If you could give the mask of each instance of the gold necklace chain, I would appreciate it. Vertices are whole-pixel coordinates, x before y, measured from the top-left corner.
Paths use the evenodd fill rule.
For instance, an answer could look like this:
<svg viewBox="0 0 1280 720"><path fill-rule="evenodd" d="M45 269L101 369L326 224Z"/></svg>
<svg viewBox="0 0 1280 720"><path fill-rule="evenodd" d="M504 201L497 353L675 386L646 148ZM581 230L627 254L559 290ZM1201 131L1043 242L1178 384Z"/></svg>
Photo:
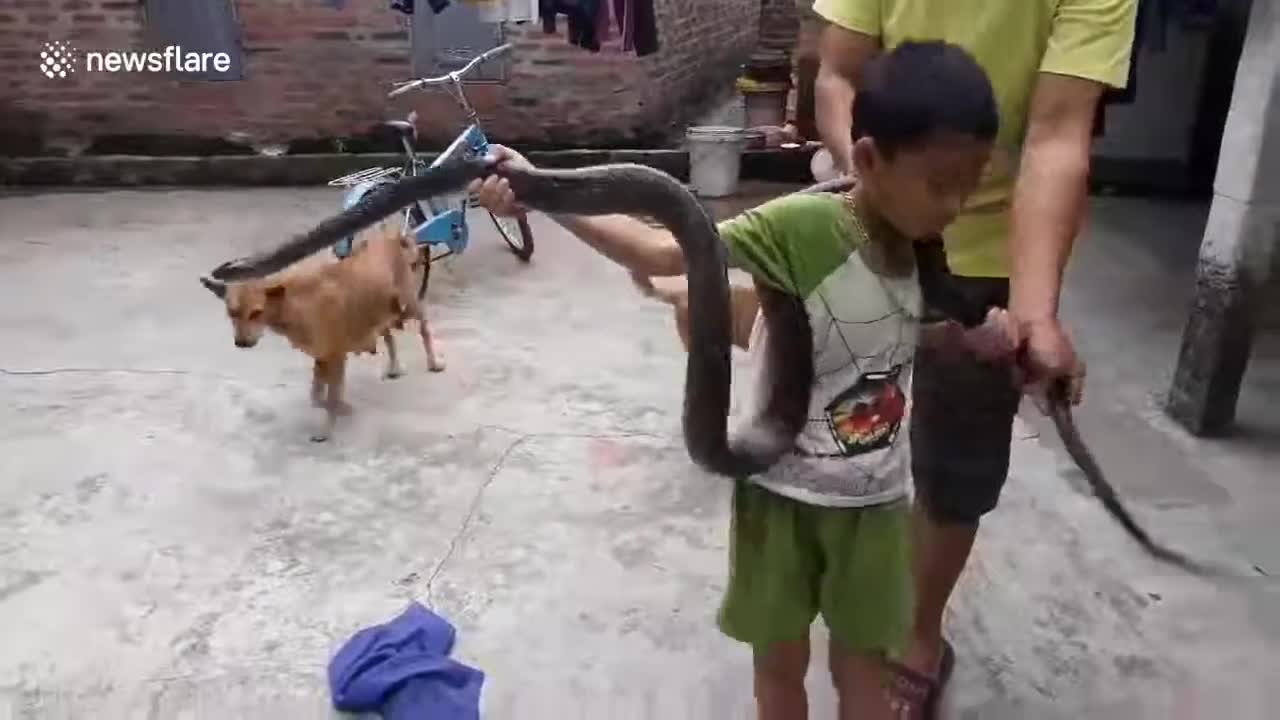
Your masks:
<svg viewBox="0 0 1280 720"><path fill-rule="evenodd" d="M856 229L860 233L867 244L871 244L875 242L859 215L857 206L853 199L851 192L844 192L842 196ZM868 269L875 277L896 311L909 318L918 319L913 313L908 312L897 296L885 283L885 278L869 266Z"/></svg>

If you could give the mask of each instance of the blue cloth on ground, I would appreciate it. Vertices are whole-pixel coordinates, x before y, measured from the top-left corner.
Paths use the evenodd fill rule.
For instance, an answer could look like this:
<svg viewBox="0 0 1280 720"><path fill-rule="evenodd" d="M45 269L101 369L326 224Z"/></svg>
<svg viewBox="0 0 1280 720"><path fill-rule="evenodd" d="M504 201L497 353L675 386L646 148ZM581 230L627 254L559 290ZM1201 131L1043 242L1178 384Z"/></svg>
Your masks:
<svg viewBox="0 0 1280 720"><path fill-rule="evenodd" d="M331 695L336 709L345 712L379 712L385 720L478 720L480 691L484 680L483 672L450 659L457 631L450 623L414 601L397 617L387 623L360 630L338 651L329 664L328 673Z"/></svg>

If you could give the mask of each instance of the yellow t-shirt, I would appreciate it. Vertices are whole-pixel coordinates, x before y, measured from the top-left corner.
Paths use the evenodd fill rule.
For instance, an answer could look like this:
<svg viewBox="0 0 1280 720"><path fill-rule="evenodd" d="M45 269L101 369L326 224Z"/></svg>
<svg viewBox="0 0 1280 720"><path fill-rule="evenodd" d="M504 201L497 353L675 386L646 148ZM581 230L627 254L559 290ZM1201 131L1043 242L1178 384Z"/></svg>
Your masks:
<svg viewBox="0 0 1280 720"><path fill-rule="evenodd" d="M1038 72L1077 76L1122 89L1127 83L1137 0L815 0L814 11L833 24L878 38L886 50L908 40L945 40L967 49L987 72L994 89L1001 119L994 155L981 184L958 219L944 232L950 269L960 276L1007 277L1009 272L1008 239L1011 197L1032 91Z"/></svg>

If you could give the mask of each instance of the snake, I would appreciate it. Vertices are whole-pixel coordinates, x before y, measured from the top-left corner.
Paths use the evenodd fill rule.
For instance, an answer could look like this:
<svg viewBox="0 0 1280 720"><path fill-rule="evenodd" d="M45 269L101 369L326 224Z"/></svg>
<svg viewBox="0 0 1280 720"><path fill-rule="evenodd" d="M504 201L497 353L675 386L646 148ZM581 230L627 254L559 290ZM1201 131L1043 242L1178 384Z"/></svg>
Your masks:
<svg viewBox="0 0 1280 720"><path fill-rule="evenodd" d="M683 251L689 290L689 346L686 359L682 416L683 441L693 463L714 474L738 479L765 471L790 451L807 418L814 375L811 331L807 312L800 298L756 281L762 319L771 337L763 358L763 400L755 414L729 430L732 337L727 251L708 212L692 192L667 172L637 163L613 163L573 169L537 169L499 164L486 157L471 156L438 165L418 175L382 184L357 203L272 248L222 263L210 273L215 279L232 282L270 275L425 198L462 191L471 181L493 175L505 178L523 206L545 213L591 216L619 214L648 219L668 229ZM1196 574L1224 574L1154 540L1129 512L1090 451L1074 421L1066 380L1052 381L1046 391L1048 412L1066 449L1108 514L1152 557ZM987 308L978 306L952 286L941 241L914 243L924 306L971 328L985 321ZM811 186L797 192L848 192L855 182L846 176Z"/></svg>

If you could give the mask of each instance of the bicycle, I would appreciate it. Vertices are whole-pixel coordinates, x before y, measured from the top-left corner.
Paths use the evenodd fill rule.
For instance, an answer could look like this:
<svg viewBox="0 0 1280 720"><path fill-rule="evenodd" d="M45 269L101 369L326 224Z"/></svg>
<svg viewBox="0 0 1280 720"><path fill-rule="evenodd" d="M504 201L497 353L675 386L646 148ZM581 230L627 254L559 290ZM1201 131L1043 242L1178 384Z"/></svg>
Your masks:
<svg viewBox="0 0 1280 720"><path fill-rule="evenodd" d="M372 167L329 181L328 185L346 188L343 199L344 209L352 206L373 189L406 176L416 176L424 170L458 158L483 156L488 150L489 142L481 127L478 114L466 97L461 78L484 62L511 49L511 44L504 44L476 56L461 68L443 75L397 83L387 97L394 97L418 88L445 86L464 112L466 127L429 166L419 158L415 148L417 136L416 112L411 112L406 120L391 120L381 124L397 133L404 155L404 164L399 167ZM412 204L404 212L404 231L414 239L428 265L451 255L462 254L468 243L470 233L465 210L479 206L474 197L464 194L458 199L454 196L436 197ZM509 248L521 262L528 262L534 251L534 238L526 216L522 214L512 218L500 217L486 211ZM339 258L346 258L352 251L353 237L347 237L335 244L332 249ZM444 246L444 252L434 253L431 246ZM422 282L424 292L429 273L425 273Z"/></svg>

